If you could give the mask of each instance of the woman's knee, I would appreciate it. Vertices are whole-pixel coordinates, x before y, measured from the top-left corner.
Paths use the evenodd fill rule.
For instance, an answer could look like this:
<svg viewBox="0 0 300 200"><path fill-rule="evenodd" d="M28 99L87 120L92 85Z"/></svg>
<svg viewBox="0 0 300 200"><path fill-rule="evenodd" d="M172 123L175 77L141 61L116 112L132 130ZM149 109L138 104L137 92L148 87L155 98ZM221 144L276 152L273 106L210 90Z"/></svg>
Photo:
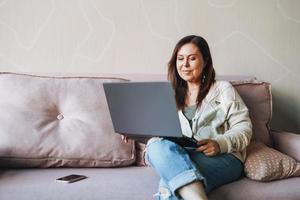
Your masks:
<svg viewBox="0 0 300 200"><path fill-rule="evenodd" d="M151 159L151 157L155 157L159 156L163 152L165 153L168 148L168 144L169 145L164 138L151 138L148 142L146 146L146 153Z"/></svg>
<svg viewBox="0 0 300 200"><path fill-rule="evenodd" d="M162 138L153 138L149 140L146 147L146 159L149 163L151 166L153 163L154 162L167 162L172 156L173 158L172 154L174 153L174 149L178 148L177 147L177 144L166 139Z"/></svg>

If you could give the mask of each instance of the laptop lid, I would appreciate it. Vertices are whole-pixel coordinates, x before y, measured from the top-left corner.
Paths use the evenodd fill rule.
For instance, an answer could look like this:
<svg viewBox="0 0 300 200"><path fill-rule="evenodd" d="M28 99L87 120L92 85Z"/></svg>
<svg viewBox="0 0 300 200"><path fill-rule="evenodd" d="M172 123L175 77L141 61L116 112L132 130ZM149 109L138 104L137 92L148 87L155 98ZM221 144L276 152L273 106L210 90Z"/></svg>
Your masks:
<svg viewBox="0 0 300 200"><path fill-rule="evenodd" d="M182 137L182 133L179 118L172 86L169 82L124 82L122 83L103 83L105 93L113 125L115 132L130 136L152 136L175 137Z"/></svg>

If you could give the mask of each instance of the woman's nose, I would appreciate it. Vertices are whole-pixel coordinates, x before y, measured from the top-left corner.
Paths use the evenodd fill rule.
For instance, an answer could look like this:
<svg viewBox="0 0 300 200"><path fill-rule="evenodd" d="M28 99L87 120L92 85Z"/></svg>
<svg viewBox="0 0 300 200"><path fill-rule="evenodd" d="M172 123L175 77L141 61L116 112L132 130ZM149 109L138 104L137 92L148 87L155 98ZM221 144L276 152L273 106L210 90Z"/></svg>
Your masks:
<svg viewBox="0 0 300 200"><path fill-rule="evenodd" d="M189 63L187 59L186 58L183 62L183 66L188 67L189 67Z"/></svg>

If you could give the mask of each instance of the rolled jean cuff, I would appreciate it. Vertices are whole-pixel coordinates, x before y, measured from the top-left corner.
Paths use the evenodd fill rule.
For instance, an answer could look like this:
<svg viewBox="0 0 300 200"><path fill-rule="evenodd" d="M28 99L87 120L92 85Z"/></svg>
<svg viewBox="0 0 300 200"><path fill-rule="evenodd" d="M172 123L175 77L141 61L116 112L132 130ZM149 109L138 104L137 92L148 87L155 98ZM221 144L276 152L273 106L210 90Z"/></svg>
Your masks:
<svg viewBox="0 0 300 200"><path fill-rule="evenodd" d="M203 182L203 183L206 188L207 184L205 177L203 177L201 173L196 170L192 169L190 170L188 170L181 173L176 176L169 181L168 185L173 194L175 194L176 190L188 184L198 180Z"/></svg>

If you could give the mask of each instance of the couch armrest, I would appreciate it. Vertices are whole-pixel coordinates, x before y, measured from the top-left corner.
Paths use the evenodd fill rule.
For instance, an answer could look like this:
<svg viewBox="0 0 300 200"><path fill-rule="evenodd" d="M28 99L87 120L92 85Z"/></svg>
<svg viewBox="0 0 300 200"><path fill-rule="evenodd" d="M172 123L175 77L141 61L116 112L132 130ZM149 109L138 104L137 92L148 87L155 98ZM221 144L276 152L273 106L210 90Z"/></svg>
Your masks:
<svg viewBox="0 0 300 200"><path fill-rule="evenodd" d="M270 132L273 140L274 148L285 154L290 156L300 162L300 134L290 133L292 132L279 131L271 130Z"/></svg>

